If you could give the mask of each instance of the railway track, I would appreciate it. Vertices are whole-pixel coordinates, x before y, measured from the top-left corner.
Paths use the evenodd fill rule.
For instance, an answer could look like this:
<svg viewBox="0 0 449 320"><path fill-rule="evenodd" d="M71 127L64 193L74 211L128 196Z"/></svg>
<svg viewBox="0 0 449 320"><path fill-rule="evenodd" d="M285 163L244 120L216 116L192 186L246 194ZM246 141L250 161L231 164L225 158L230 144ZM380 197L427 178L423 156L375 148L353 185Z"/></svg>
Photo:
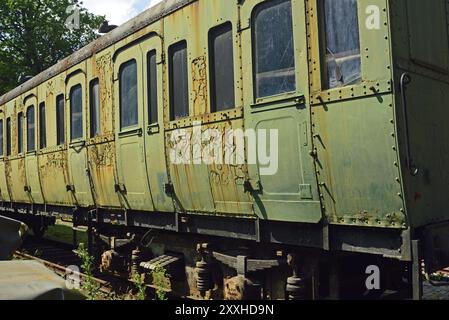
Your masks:
<svg viewBox="0 0 449 320"><path fill-rule="evenodd" d="M65 243L55 241L43 238L29 237L24 243L21 249L15 252L15 259L33 260L41 263L65 279L70 274L79 278L81 286L89 277L84 273L75 271L69 267L74 266L80 269L81 264L81 260L75 253L72 246ZM96 274L89 280L94 282L99 288L100 296L106 298L114 296L124 295L130 290L132 285L130 282L111 275Z"/></svg>

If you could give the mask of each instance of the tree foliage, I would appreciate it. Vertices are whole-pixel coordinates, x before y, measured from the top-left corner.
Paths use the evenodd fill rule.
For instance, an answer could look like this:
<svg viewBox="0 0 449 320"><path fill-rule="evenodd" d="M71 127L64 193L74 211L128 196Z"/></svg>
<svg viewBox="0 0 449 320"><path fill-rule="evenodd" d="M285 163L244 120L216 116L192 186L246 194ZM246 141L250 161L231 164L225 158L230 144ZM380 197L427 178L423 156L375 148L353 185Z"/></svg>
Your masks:
<svg viewBox="0 0 449 320"><path fill-rule="evenodd" d="M92 14L87 11L79 0L0 0L0 96L18 85L18 77L23 76L34 76L81 48L98 37L97 31L101 24L105 21L105 17ZM79 11L80 24L78 29L70 29L66 27L66 20L74 12L66 9L74 5Z"/></svg>

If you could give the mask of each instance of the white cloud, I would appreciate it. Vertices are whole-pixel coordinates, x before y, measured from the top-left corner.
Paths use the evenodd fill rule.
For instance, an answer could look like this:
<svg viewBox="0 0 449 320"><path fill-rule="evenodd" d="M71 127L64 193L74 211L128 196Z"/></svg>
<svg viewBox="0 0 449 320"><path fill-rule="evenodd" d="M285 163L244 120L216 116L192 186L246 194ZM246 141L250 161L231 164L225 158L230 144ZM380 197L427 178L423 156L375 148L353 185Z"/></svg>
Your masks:
<svg viewBox="0 0 449 320"><path fill-rule="evenodd" d="M151 7L157 4L163 0L151 0L150 3L147 8Z"/></svg>
<svg viewBox="0 0 449 320"><path fill-rule="evenodd" d="M91 12L98 15L105 15L110 24L120 25L136 16L141 12L146 9L162 1L163 0L84 0L83 5Z"/></svg>
<svg viewBox="0 0 449 320"><path fill-rule="evenodd" d="M152 6L162 1L163 0L151 0L150 6Z"/></svg>
<svg viewBox="0 0 449 320"><path fill-rule="evenodd" d="M135 0L84 0L83 5L91 12L98 15L105 15L110 24L115 24L119 25L122 24L138 14L137 10L135 8L137 1Z"/></svg>

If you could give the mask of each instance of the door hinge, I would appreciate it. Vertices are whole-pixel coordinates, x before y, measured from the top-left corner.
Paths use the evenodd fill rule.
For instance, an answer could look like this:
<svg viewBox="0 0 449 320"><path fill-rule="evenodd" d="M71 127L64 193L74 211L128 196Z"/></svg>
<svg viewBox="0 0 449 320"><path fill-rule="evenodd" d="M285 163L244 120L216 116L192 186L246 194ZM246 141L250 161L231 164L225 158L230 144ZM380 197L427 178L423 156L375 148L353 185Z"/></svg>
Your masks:
<svg viewBox="0 0 449 320"><path fill-rule="evenodd" d="M258 181L251 179L245 181L243 187L244 185L244 192L249 193L262 191L262 186L260 181L258 179Z"/></svg>
<svg viewBox="0 0 449 320"><path fill-rule="evenodd" d="M119 184L115 184L114 188L116 193L126 193L126 186L124 184L118 183Z"/></svg>

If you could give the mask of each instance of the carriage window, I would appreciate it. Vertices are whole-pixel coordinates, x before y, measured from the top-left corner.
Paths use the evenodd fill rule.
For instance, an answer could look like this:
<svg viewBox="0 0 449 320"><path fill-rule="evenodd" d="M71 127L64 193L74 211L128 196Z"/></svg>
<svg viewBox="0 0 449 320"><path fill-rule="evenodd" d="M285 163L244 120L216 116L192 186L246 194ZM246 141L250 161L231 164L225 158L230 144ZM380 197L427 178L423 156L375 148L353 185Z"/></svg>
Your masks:
<svg viewBox="0 0 449 320"><path fill-rule="evenodd" d="M90 86L90 137L94 137L100 135L101 131L100 122L100 101L99 80L97 79L91 81Z"/></svg>
<svg viewBox="0 0 449 320"><path fill-rule="evenodd" d="M32 106L28 108L26 116L27 128L27 152L30 152L35 151L35 108L36 107Z"/></svg>
<svg viewBox="0 0 449 320"><path fill-rule="evenodd" d="M157 70L156 51L152 49L147 55L147 74L148 88L147 86L148 94L148 118L149 124L154 124L158 122L158 109L157 86Z"/></svg>
<svg viewBox="0 0 449 320"><path fill-rule="evenodd" d="M17 125L17 130L18 152L19 154L23 153L23 114L22 112L18 114Z"/></svg>
<svg viewBox="0 0 449 320"><path fill-rule="evenodd" d="M187 43L184 41L171 46L169 50L170 87L170 121L189 116L189 104L188 81L187 56Z"/></svg>
<svg viewBox="0 0 449 320"><path fill-rule="evenodd" d="M83 137L83 124L82 120L83 120L82 114L83 104L83 91L81 85L77 85L71 89L70 94L70 136L72 141Z"/></svg>
<svg viewBox="0 0 449 320"><path fill-rule="evenodd" d="M137 64L135 60L131 60L123 64L120 68L119 76L120 82L120 119L121 129L134 126L138 124L138 102L137 71Z"/></svg>
<svg viewBox="0 0 449 320"><path fill-rule="evenodd" d="M46 148L46 123L45 108L45 104L43 101L39 106L39 133L40 149Z"/></svg>
<svg viewBox="0 0 449 320"><path fill-rule="evenodd" d="M63 95L59 95L56 99L56 107L57 133L56 137L57 139L57 145L61 145L65 144L65 123L64 119L65 119L64 101L64 97Z"/></svg>
<svg viewBox="0 0 449 320"><path fill-rule="evenodd" d="M295 69L294 48L291 0L273 0L264 2L255 9L253 13L253 50L254 72L255 94L256 98L261 98L294 91L296 90Z"/></svg>
<svg viewBox="0 0 449 320"><path fill-rule="evenodd" d="M210 30L209 37L210 74L211 88L211 106L212 112L222 111L232 109L235 105L234 80L233 42L232 35L232 23L227 23Z"/></svg>
<svg viewBox="0 0 449 320"><path fill-rule="evenodd" d="M6 155L9 156L11 155L11 119L9 118L7 118L6 123Z"/></svg>
<svg viewBox="0 0 449 320"><path fill-rule="evenodd" d="M324 69L325 74L324 77L323 86L327 89L349 85L359 82L361 79L361 64L357 0L322 0L322 11L324 15L324 24L322 31L324 38L325 47L323 51L326 66Z"/></svg>
<svg viewBox="0 0 449 320"><path fill-rule="evenodd" d="M0 156L3 156L4 154L3 145L4 147L3 134L3 120L0 120Z"/></svg>

